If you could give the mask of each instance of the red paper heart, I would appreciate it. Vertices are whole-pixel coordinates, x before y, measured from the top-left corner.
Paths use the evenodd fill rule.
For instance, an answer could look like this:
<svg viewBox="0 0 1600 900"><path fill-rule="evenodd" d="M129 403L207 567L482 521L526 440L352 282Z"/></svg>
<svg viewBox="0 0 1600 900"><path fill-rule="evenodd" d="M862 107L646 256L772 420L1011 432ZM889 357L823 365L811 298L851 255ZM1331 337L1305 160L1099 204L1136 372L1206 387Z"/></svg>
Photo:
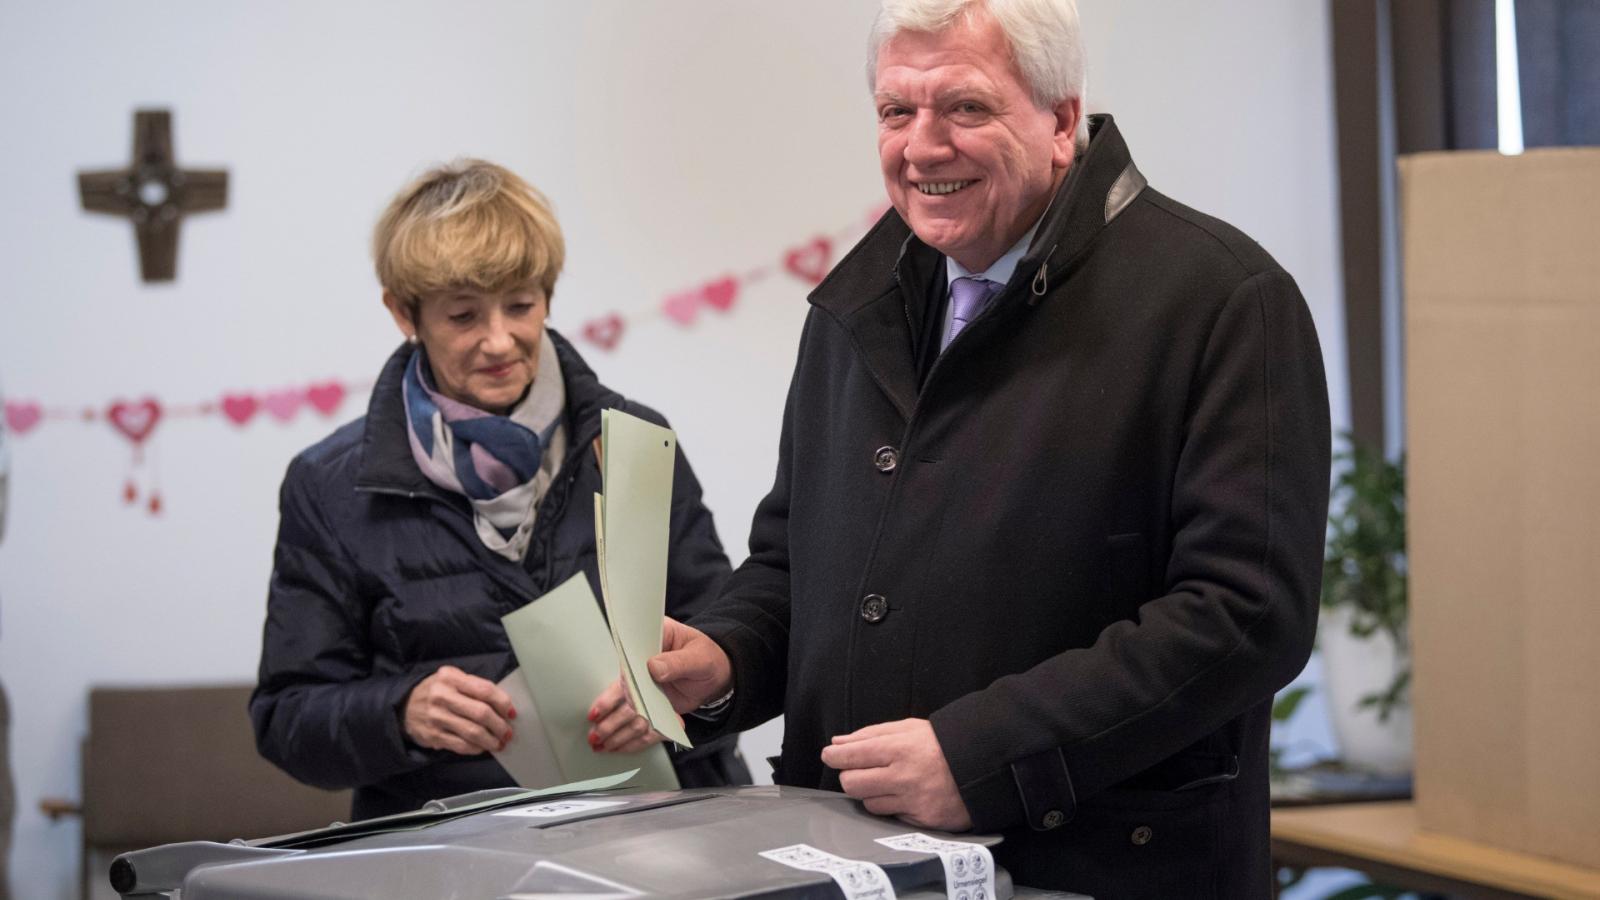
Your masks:
<svg viewBox="0 0 1600 900"><path fill-rule="evenodd" d="M162 409L159 403L152 397L137 402L117 401L108 410L107 416L114 427L135 445L141 444L150 436L161 418Z"/></svg>
<svg viewBox="0 0 1600 900"><path fill-rule="evenodd" d="M306 400L323 415L331 415L341 404L345 396L345 387L337 381L330 381L312 385L306 391Z"/></svg>
<svg viewBox="0 0 1600 900"><path fill-rule="evenodd" d="M701 296L696 292L684 292L672 296L665 300L662 307L663 312L670 318L682 325L687 326L692 324L696 316Z"/></svg>
<svg viewBox="0 0 1600 900"><path fill-rule="evenodd" d="M240 395L226 395L222 398L221 405L222 411L226 417L237 425L243 426L255 415L259 407L259 403L253 395L244 394Z"/></svg>
<svg viewBox="0 0 1600 900"><path fill-rule="evenodd" d="M726 312L733 306L736 299L739 287L738 281L733 276L727 276L707 284L702 289L701 296L706 304L722 312Z"/></svg>
<svg viewBox="0 0 1600 900"><path fill-rule="evenodd" d="M613 314L603 318L589 321L584 327L583 332L586 339L607 351L612 350L619 341L624 329L624 323L620 316Z"/></svg>
<svg viewBox="0 0 1600 900"><path fill-rule="evenodd" d="M42 409L38 403L24 401L8 401L5 405L4 411L7 426L11 431L20 436L35 427L42 419Z"/></svg>
<svg viewBox="0 0 1600 900"><path fill-rule="evenodd" d="M813 239L810 243L790 249L785 258L785 267L794 275L813 284L819 284L827 274L830 265L831 243L826 237L819 236Z"/></svg>
<svg viewBox="0 0 1600 900"><path fill-rule="evenodd" d="M302 391L294 389L283 389L265 395L262 399L262 405L269 414L286 423L294 417L305 398Z"/></svg>

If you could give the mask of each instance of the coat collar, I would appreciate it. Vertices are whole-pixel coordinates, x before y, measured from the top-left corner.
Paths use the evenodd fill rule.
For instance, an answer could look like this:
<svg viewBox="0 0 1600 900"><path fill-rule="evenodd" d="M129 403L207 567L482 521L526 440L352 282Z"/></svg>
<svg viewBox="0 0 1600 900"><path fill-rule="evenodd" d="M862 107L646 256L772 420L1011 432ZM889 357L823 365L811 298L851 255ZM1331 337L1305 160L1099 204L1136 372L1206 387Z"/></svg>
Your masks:
<svg viewBox="0 0 1600 900"><path fill-rule="evenodd" d="M414 347L403 343L387 360L375 384L367 411L356 488L365 490L396 491L412 495L439 495L439 491L423 474L413 458L406 433L407 423L402 394L404 372ZM600 410L622 404L622 396L603 386L570 342L552 329L547 329L557 353L566 390L566 413L569 436L569 457L580 450L587 452L588 445L599 432Z"/></svg>
<svg viewBox="0 0 1600 900"><path fill-rule="evenodd" d="M847 330L876 380L905 418L910 418L919 389L915 353L913 305L906 298L940 262L942 255L916 237L894 209L889 210L809 295L809 303L837 319ZM1032 241L1001 297L1031 291L1030 306L1039 303L1049 292L1050 284L1066 277L1075 268L1100 232L1126 208L1146 186L1111 115L1090 116L1091 139L1086 150L1077 158L1044 215Z"/></svg>

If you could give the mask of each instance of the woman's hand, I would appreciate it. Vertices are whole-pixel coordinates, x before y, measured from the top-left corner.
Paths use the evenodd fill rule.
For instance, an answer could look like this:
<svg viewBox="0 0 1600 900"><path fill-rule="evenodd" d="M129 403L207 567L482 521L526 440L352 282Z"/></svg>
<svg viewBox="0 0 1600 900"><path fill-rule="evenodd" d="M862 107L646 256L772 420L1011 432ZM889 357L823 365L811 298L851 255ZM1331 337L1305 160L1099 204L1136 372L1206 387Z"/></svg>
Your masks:
<svg viewBox="0 0 1600 900"><path fill-rule="evenodd" d="M464 755L502 751L514 733L509 722L516 715L510 697L494 683L446 664L419 683L409 694L404 711L403 728L411 740L424 748L445 750Z"/></svg>

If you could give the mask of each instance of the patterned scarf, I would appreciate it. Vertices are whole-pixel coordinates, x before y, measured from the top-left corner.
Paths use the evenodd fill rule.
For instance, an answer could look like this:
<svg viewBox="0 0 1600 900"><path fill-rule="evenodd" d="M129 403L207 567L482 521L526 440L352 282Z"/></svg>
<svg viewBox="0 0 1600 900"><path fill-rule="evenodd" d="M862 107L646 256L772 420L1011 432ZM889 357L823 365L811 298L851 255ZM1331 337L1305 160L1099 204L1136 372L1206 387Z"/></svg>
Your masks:
<svg viewBox="0 0 1600 900"><path fill-rule="evenodd" d="M465 496L472 505L477 534L487 548L511 560L521 562L527 551L539 502L554 477L565 453L567 438L564 421L565 387L552 340L543 334L536 377L526 396L504 417L454 400L437 391L422 347L412 354L402 385L412 455L424 475L437 487Z"/></svg>

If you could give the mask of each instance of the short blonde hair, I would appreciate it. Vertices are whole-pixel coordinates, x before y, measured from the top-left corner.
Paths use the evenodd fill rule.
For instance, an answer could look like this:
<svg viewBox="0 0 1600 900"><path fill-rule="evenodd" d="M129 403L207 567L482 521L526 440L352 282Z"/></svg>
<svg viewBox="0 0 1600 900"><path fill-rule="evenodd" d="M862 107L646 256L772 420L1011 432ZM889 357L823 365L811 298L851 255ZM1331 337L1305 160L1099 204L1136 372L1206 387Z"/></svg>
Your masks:
<svg viewBox="0 0 1600 900"><path fill-rule="evenodd" d="M462 159L430 170L412 182L393 199L377 223L373 236L373 253L377 277L383 288L413 308L425 293L462 288L498 293L537 283L548 302L564 261L564 238L548 202L540 192L503 166L477 159Z"/></svg>

